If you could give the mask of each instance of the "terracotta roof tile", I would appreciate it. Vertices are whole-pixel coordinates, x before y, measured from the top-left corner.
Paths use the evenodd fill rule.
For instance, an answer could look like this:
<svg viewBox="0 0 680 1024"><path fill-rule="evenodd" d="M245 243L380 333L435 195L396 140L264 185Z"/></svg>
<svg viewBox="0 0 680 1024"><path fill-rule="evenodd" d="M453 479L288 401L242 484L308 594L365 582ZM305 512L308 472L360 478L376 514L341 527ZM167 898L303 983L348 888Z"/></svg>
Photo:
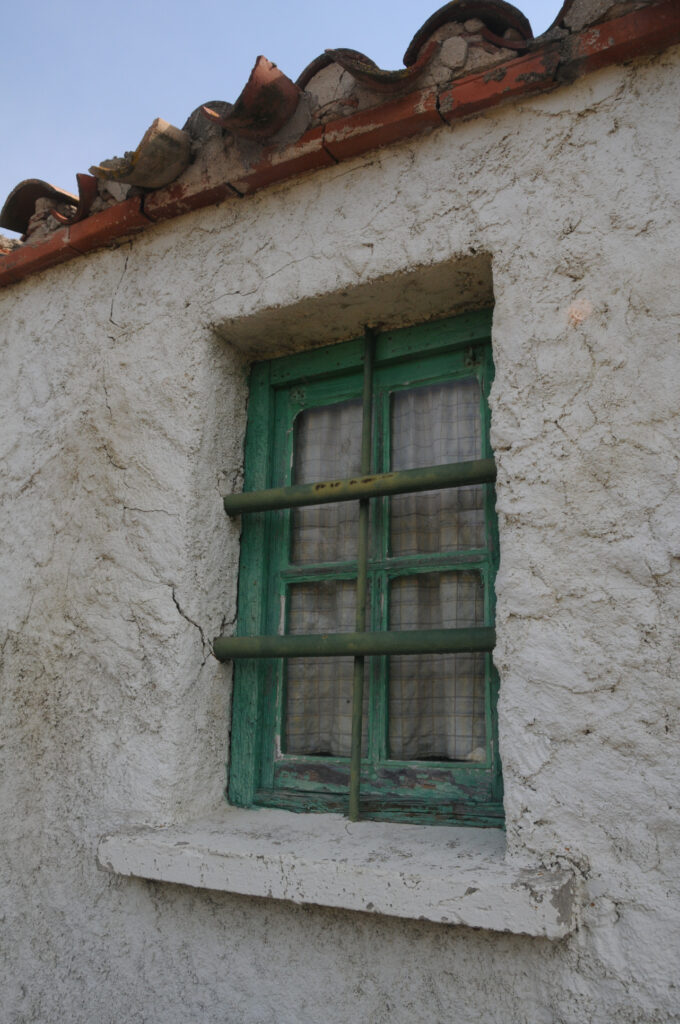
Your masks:
<svg viewBox="0 0 680 1024"><path fill-rule="evenodd" d="M135 151L128 153L122 158L115 157L90 168L90 173L99 179L115 181L146 188L159 188L176 179L188 166L191 156L191 141L189 135L158 117L147 130Z"/></svg>
<svg viewBox="0 0 680 1024"><path fill-rule="evenodd" d="M300 88L278 69L276 65L263 56L259 56L247 83L235 104L226 112L217 111L208 106L202 106L203 115L209 120L235 134L259 140L267 139L276 134L291 118L295 112L302 94Z"/></svg>
<svg viewBox="0 0 680 1024"><path fill-rule="evenodd" d="M464 23L469 20L478 19L497 37L502 37L507 30L512 29L518 31L522 39L529 40L533 38L531 26L528 20L518 9L502 0L452 0L433 14L415 34L404 55L403 61L406 67L412 66L417 60L421 49L438 28L449 22Z"/></svg>
<svg viewBox="0 0 680 1024"><path fill-rule="evenodd" d="M59 203L71 203L75 209L78 204L78 199L75 195L39 179L28 179L19 183L9 194L0 212L0 226L10 230L24 234L30 219L34 215L36 202L42 198L49 199L55 206Z"/></svg>
<svg viewBox="0 0 680 1024"><path fill-rule="evenodd" d="M371 60L364 55L356 51L344 49L326 50L327 55L342 68L350 73L355 80L379 93L396 93L411 88L416 79L423 73L439 48L439 44L431 40L426 46L422 47L417 60L408 67L393 71L382 70Z"/></svg>
<svg viewBox="0 0 680 1024"><path fill-rule="evenodd" d="M60 213L57 209L52 210L52 215L60 224L74 224L89 216L93 205L99 194L97 178L89 174L77 173L76 176L79 192L78 204L71 216Z"/></svg>
<svg viewBox="0 0 680 1024"><path fill-rule="evenodd" d="M521 94L551 88L603 66L662 50L680 40L680 2L671 0L566 0L550 29L535 40L526 16L505 0L452 0L434 13L417 32L406 51L403 69L381 70L370 58L354 50L330 49L309 64L295 84L269 60L260 56L237 102L215 101L197 107L181 130L157 118L134 151L91 167L91 174L77 174L78 196L35 178L20 183L9 195L0 214L0 226L29 236L20 248L0 248L0 287L130 235L162 220L247 194L295 176L318 169L482 111Z"/></svg>

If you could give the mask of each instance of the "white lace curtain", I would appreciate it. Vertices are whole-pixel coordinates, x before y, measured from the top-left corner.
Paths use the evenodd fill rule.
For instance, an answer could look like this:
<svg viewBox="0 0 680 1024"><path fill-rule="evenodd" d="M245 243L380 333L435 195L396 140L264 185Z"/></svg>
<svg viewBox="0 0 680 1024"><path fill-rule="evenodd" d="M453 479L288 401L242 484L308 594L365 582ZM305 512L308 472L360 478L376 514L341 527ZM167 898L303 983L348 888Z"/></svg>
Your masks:
<svg viewBox="0 0 680 1024"><path fill-rule="evenodd" d="M390 758L402 760L481 760L485 755L484 655L463 654L390 657L388 709ZM391 468L398 470L481 458L480 393L476 378L395 392L391 401ZM351 741L352 658L346 658L289 659L287 670L286 746L288 753L349 756ZM399 496L391 499L390 550L393 555L429 554L484 546L483 488L470 487ZM484 623L483 590L479 573L468 571L418 572L391 580L389 628L399 630L476 626ZM353 401L305 411L298 417L295 442L294 473L296 483L348 477L360 472L361 402ZM356 560L358 503L347 502L296 510L293 514L291 557L296 565ZM288 632L297 634L352 631L355 627L354 580L326 580L293 584L288 593Z"/></svg>

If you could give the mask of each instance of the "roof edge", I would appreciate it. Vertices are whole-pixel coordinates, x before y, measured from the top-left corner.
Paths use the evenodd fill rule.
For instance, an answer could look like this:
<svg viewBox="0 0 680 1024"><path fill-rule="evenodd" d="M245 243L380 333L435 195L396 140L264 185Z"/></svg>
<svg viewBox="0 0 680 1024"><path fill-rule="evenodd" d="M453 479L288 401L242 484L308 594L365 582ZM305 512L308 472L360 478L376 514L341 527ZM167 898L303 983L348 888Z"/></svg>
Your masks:
<svg viewBox="0 0 680 1024"><path fill-rule="evenodd" d="M35 244L27 243L17 249L0 251L0 288L99 248L117 244L152 225L228 199L236 199L306 173L332 165L459 120L463 120L522 96L561 86L600 68L664 51L680 41L680 4L675 0L663 1L591 27L557 42L545 42L530 52L506 61L483 73L465 76L447 85L420 90L306 131L300 138L282 147L269 146L254 165L231 181L202 179L196 186L176 182L142 196L131 197L75 223L71 222Z"/></svg>

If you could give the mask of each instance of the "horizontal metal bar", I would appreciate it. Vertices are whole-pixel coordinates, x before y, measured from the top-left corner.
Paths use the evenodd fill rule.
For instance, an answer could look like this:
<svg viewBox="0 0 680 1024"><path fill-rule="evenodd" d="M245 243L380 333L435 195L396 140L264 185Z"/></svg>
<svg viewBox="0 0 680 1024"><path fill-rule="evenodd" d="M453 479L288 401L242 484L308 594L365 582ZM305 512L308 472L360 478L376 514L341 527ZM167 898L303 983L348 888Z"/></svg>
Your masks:
<svg viewBox="0 0 680 1024"><path fill-rule="evenodd" d="M472 461L384 473L337 480L228 495L224 499L224 508L231 517L239 514L378 497L382 496L494 482L496 478L495 462L492 458Z"/></svg>
<svg viewBox="0 0 680 1024"><path fill-rule="evenodd" d="M223 661L240 658L400 655L430 653L490 652L495 644L495 630L490 627L474 627L462 629L415 630L398 632L394 631L314 635L299 635L243 637L217 637L212 645L216 659Z"/></svg>

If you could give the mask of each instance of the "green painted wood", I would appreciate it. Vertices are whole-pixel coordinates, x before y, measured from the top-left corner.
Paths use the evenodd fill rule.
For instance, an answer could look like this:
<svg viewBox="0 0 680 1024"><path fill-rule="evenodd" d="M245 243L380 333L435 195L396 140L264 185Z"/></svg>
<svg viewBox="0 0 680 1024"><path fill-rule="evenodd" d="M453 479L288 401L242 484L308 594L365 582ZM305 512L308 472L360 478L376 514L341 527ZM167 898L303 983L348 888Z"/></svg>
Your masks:
<svg viewBox="0 0 680 1024"><path fill-rule="evenodd" d="M485 763L398 763L389 759L387 702L389 693L389 656L370 656L366 664L369 689L368 752L361 769L362 817L390 820L501 826L502 822L502 789L495 708L499 680L490 653L486 655L487 749ZM285 753L286 659L239 659L235 671L230 798L239 803L271 805L298 810L348 810L349 759L294 757ZM258 416L258 426L248 434L244 491L291 488L295 418L301 409L361 397L361 342L353 342L277 360L253 371L253 383L269 393L266 413L251 394L251 415ZM482 386L481 416L485 429L484 460L493 459L488 439L489 414L487 400L494 370L489 346L490 312L484 311L452 320L381 334L376 342L373 462L376 473L389 473L389 404L392 391L458 377L477 376ZM244 515L243 568L239 596L239 637L275 636L285 627L288 588L297 581L317 579L354 579L357 562L293 565L289 561L291 511ZM493 623L493 581L498 562L494 487L489 481L484 486L487 531L485 547L421 556L393 556L389 549L389 493L371 499L370 548L367 570L371 597L367 628L389 634L389 580L418 572L476 570L483 576L487 630ZM259 588L251 585L259 573ZM252 459L259 463L251 474Z"/></svg>
<svg viewBox="0 0 680 1024"><path fill-rule="evenodd" d="M375 362L377 367L405 360L412 360L422 352L450 354L475 346L487 344L491 335L492 310L479 310L427 324L384 332L377 337ZM349 342L324 347L273 360L270 364L271 383L275 388L316 379L332 378L362 366L363 338Z"/></svg>
<svg viewBox="0 0 680 1024"><path fill-rule="evenodd" d="M228 795L231 802L239 806L251 806L260 779L258 775L261 735L260 727L263 674L252 662L241 662L235 668L234 675L230 762L228 766ZM263 515L249 516L243 527L239 582L239 607L237 633L246 635L261 632L267 628L266 603L263 599L263 581L266 577L264 558L268 526ZM246 463L245 482L247 487L257 488L267 486L273 426L271 401L269 363L255 365L251 373L246 440Z"/></svg>
<svg viewBox="0 0 680 1024"><path fill-rule="evenodd" d="M424 825L441 825L504 828L503 804L494 801L444 800L429 804L420 804L399 798L389 799L384 792L377 796L365 796L362 800L362 819ZM326 794L311 792L295 793L285 789L270 790L262 789L256 793L256 802L262 806L273 806L301 813L333 813L348 814L348 793Z"/></svg>
<svg viewBox="0 0 680 1024"><path fill-rule="evenodd" d="M353 670L351 747L348 814L350 821L359 821L363 720L363 702L365 675L365 654L355 652ZM373 421L373 373L375 349L375 333L367 328L364 343L364 367L362 397L361 473L364 477L371 472ZM368 594L369 522L370 503L368 497L363 497L359 504L356 592L356 610L355 627L358 636L366 629L366 614Z"/></svg>
<svg viewBox="0 0 680 1024"><path fill-rule="evenodd" d="M487 345L491 335L491 310L482 310L464 314L458 317L383 333L378 340L376 355L376 363L377 367L389 366L397 362L411 361L412 366L423 353L430 356L442 355L452 362L451 357L466 353L469 349Z"/></svg>

